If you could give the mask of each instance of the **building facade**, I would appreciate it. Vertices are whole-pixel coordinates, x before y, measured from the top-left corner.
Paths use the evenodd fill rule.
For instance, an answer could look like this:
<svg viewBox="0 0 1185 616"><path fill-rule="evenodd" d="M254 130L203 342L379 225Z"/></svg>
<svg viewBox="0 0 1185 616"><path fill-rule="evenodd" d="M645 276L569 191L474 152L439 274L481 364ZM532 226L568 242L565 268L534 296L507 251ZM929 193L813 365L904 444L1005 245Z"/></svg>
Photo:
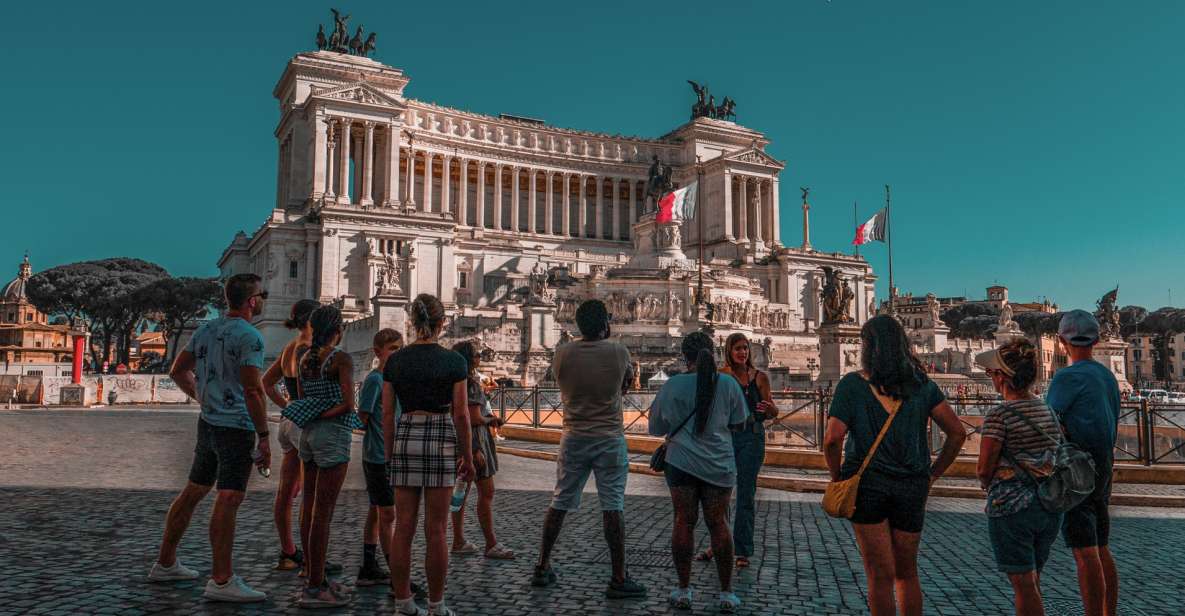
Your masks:
<svg viewBox="0 0 1185 616"><path fill-rule="evenodd" d="M675 361L681 337L708 324L720 338L736 330L749 334L763 363L806 374L817 366L824 266L838 272L851 292L846 309L853 323L862 324L874 310L874 274L862 258L813 250L805 236L799 247L787 247L781 239L779 178L786 166L764 151L769 142L762 133L731 121L698 117L657 138L628 137L561 128L526 118L482 115L416 100L405 94L410 80L401 70L364 57L322 51L297 54L288 64L272 92L279 102L277 199L256 231L237 234L218 261L223 276L252 271L263 277L271 299L258 324L272 353L278 351L289 335L281 326L292 302L308 297L339 306L348 320L347 343L356 353L369 344L365 333L391 320L383 315L421 292L439 296L450 317L449 339L476 338L484 348L483 372L529 384L545 379L553 347L575 332L572 316L579 301L592 297L605 300L613 314L615 335L632 348L648 373ZM646 188L655 167L669 169L674 186L698 185L699 199L694 218L658 224Z"/></svg>
<svg viewBox="0 0 1185 616"><path fill-rule="evenodd" d="M68 375L73 354L71 332L69 326L49 324L47 315L38 310L28 299L26 291L28 279L33 275L27 254L18 267L18 276L6 284L0 293L0 374L27 374L53 376Z"/></svg>

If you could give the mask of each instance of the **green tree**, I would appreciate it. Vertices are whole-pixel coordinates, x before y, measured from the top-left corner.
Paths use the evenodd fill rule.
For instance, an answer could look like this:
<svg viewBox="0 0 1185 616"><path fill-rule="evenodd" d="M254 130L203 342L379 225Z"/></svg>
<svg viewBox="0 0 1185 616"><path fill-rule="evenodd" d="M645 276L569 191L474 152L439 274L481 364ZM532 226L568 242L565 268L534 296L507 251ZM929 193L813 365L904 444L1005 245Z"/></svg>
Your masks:
<svg viewBox="0 0 1185 616"><path fill-rule="evenodd" d="M63 314L76 326L86 325L92 333L92 364L99 368L110 354L113 344L118 345L120 353L118 361L127 363L132 332L148 311L146 306L133 298L133 293L153 280L168 276L167 272L158 265L138 259L119 257L63 265L40 272L31 277L28 286L29 299L38 309L49 314Z"/></svg>
<svg viewBox="0 0 1185 616"><path fill-rule="evenodd" d="M170 362L176 355L181 336L187 324L195 320L206 316L211 308L223 309L225 305L222 287L217 279L190 277L167 278L154 280L137 291L135 300L154 313L164 332L168 345L167 355L164 359Z"/></svg>
<svg viewBox="0 0 1185 616"><path fill-rule="evenodd" d="M960 338L990 338L997 322L999 311L990 305L977 303L965 303L948 309L940 315L941 320L950 328L952 337Z"/></svg>

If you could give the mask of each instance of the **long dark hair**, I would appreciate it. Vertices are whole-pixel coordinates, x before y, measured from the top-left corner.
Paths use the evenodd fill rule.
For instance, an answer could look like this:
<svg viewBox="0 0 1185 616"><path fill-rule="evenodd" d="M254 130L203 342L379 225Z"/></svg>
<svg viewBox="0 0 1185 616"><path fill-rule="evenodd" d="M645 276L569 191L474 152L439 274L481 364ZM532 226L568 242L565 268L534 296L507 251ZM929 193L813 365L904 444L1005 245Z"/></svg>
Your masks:
<svg viewBox="0 0 1185 616"><path fill-rule="evenodd" d="M342 330L342 315L339 309L331 305L323 305L313 311L309 318L309 323L312 330L310 349L305 354L301 372L307 376L317 375L318 362L322 349L331 345L336 335Z"/></svg>
<svg viewBox="0 0 1185 616"><path fill-rule="evenodd" d="M706 427L715 394L718 375L717 368L713 352L714 345L711 337L701 331L696 331L684 338L681 348L684 357L688 363L694 363L696 370L696 391L694 411L696 421L694 431L698 434L703 432Z"/></svg>
<svg viewBox="0 0 1185 616"><path fill-rule="evenodd" d="M469 380L475 380L476 376L476 366L478 357L476 345L472 342L467 340L456 343L451 349L461 355L465 360L467 364L467 372Z"/></svg>
<svg viewBox="0 0 1185 616"><path fill-rule="evenodd" d="M291 329L298 330L303 328L308 321L313 311L322 306L319 302L309 299L303 299L294 303L290 312L290 318L286 320L284 324L287 329Z"/></svg>
<svg viewBox="0 0 1185 616"><path fill-rule="evenodd" d="M896 318L886 315L878 315L867 321L861 329L861 364L870 381L882 394L897 400L908 398L919 391L926 381L925 370L912 351L911 344L902 326Z"/></svg>

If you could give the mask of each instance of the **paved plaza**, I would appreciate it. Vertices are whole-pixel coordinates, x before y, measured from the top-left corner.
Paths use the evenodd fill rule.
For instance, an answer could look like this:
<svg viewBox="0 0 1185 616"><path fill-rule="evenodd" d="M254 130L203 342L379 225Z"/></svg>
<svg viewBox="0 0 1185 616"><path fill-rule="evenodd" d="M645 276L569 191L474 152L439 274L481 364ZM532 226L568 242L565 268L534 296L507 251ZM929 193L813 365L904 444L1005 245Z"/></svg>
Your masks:
<svg viewBox="0 0 1185 616"><path fill-rule="evenodd" d="M271 494L276 482L255 475L239 518L235 557L236 572L270 596L267 602L248 607L206 603L200 595L211 566L205 528L212 498L202 505L182 545L181 558L204 574L199 583L149 584L143 578L153 561L166 509L185 478L192 452L195 410L0 411L0 577L0 614L157 613L294 613L300 581L294 573L273 571L277 545L271 518ZM501 540L520 553L518 561L496 562L474 556L452 559L447 599L459 614L668 614L665 598L675 578L669 555L670 507L660 478L632 474L627 502L627 546L632 575L652 590L645 601L614 601L603 598L609 569L594 498L586 498L580 512L570 517L555 557L561 583L553 589L533 590L527 582L537 552L541 520L548 501L554 469L550 462L503 456L496 513ZM757 516L758 545L753 568L738 573L736 586L747 614L864 614L863 573L848 523L825 517L815 496L761 490ZM921 550L921 571L927 614L1011 614L1011 593L1005 579L994 570L979 501L933 499ZM1123 582L1120 614L1165 616L1185 614L1185 513L1170 510L1117 508L1113 542ZM351 584L361 556L361 526L367 502L359 467L352 465L333 525L330 556L345 565L344 583ZM1050 616L1079 613L1072 559L1059 544L1045 572L1044 585ZM354 604L333 614L391 613L385 588L359 589ZM714 595L714 569L698 562L693 569L697 614L716 613L706 602ZM479 540L475 520L469 520L470 540ZM414 578L423 581L422 562L414 566ZM416 558L422 561L422 543L417 543Z"/></svg>

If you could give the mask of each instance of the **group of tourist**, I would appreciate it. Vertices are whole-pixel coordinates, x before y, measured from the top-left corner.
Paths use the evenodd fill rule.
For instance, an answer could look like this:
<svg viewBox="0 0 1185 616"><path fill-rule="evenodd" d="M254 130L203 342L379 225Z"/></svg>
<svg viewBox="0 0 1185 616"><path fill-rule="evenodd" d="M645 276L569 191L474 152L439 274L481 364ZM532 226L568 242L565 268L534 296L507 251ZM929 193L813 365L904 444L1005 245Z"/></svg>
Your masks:
<svg viewBox="0 0 1185 616"><path fill-rule="evenodd" d="M372 348L379 367L367 374L355 405L353 358L339 349L343 321L339 309L306 299L293 306L288 326L297 333L265 372L262 336L249 324L268 300L258 275L240 274L226 281L227 314L200 327L176 360L170 376L202 406L189 482L169 509L158 557L148 576L153 581L190 580L199 576L177 558L177 547L198 503L216 485L217 495L209 527L214 562L204 595L211 600L244 602L264 600L230 566L236 516L253 464L266 474L272 466L266 398L284 410L276 434L282 453L273 514L281 548L276 569L297 570L306 581L296 603L305 607L335 607L350 603L354 591L329 578L343 568L327 560L330 521L350 462L352 434L363 430L363 468L370 505L363 528L363 558L356 585L389 585L397 615L450 615L443 599L449 556L478 553L479 548L464 539L464 501L450 513L450 497L477 486L477 515L487 559L513 559L516 554L497 540L493 519L496 417L491 411L478 373L479 349L467 341L446 350L439 342L446 312L438 298L422 293L408 307L413 342L389 328L375 334ZM1118 577L1108 545L1110 481L1118 419L1119 391L1111 372L1090 358L1099 327L1091 314L1074 310L1063 317L1058 336L1072 364L1056 373L1044 401L1031 392L1037 373L1036 350L1020 339L976 357L1005 401L985 416L977 473L987 493L988 534L998 567L1012 582L1017 615L1043 614L1039 576L1059 531L1074 554L1086 615L1116 616ZM929 490L955 461L968 433L914 354L898 320L878 315L862 326L862 370L844 376L834 391L824 441L824 456L833 481L858 480L850 520L866 573L868 605L873 616L923 613L917 560ZM733 613L742 603L732 588L733 569L748 567L754 555L755 494L765 450L765 425L778 417L767 375L754 367L746 336L729 335L719 356L711 335L694 331L681 342L686 373L674 375L658 392L649 411L649 433L665 439L654 465L663 469L673 508L671 545L676 580L668 600L675 609L692 609L691 560L714 560L720 587L716 607ZM566 516L578 508L589 475L594 474L611 567L606 596L625 599L647 596L647 589L628 575L625 550L625 490L630 469L621 398L634 381L634 365L626 347L611 339L611 316L600 300L587 300L574 314L581 337L557 348L552 365L564 408L555 491L543 521L541 547L530 585L543 588L560 583L551 558ZM1089 453L1095 476L1091 493L1067 511L1050 510L1041 489L1064 461L1060 448L1068 442ZM422 510L426 543L427 611L415 603L421 590L410 579L411 547ZM694 533L702 510L711 548L695 555ZM941 452L932 460L928 427L933 423L944 435ZM299 546L292 538L291 508L300 493ZM451 549L447 536L450 518L454 527ZM391 571L382 570L379 549Z"/></svg>

